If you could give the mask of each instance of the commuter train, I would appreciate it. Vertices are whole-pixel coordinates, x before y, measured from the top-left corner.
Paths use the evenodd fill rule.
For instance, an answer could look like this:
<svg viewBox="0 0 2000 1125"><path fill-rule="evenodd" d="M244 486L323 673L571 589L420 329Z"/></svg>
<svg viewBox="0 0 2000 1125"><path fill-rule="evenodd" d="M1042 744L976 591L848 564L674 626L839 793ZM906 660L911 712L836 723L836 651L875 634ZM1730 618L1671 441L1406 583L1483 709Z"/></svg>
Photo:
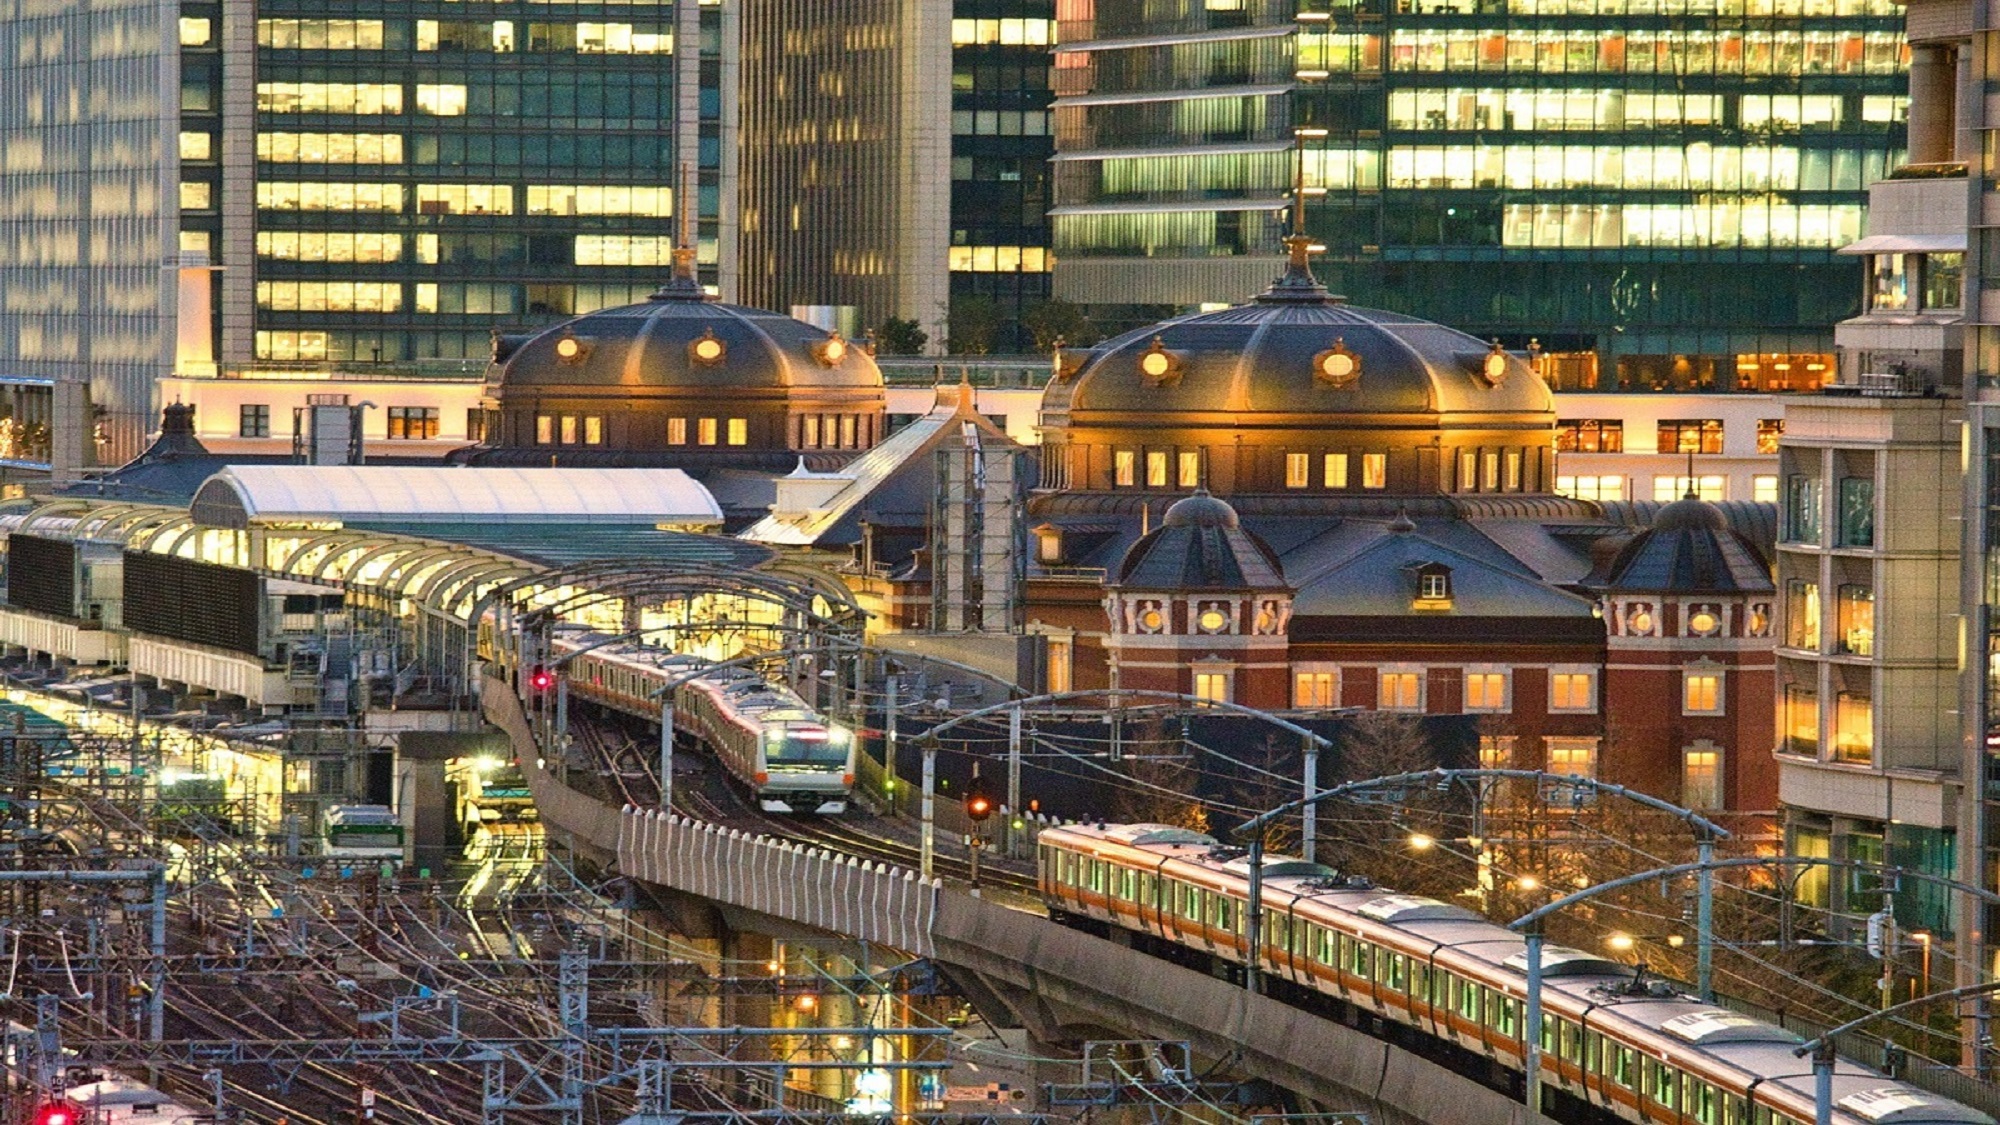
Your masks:
<svg viewBox="0 0 2000 1125"><path fill-rule="evenodd" d="M1332 998L1390 1024L1439 1059L1483 1058L1495 1072L1522 1072L1526 990L1524 938L1459 906L1381 889L1301 859L1267 856L1264 865L1260 969L1282 994ZM1544 947L1542 1084L1593 1116L1656 1125L1805 1125L1816 1119L1810 1062L1794 1055L1798 1035L1680 993L1665 982L1640 983L1631 967L1574 949ZM1191 952L1241 966L1245 960L1248 863L1242 849L1221 847L1213 837L1157 823L1056 827L1039 835L1039 883L1053 920L1091 930L1113 926L1147 936L1142 943L1182 957ZM1835 1120L1850 1125L1993 1125L1991 1116L1843 1060L1834 1074Z"/></svg>
<svg viewBox="0 0 2000 1125"><path fill-rule="evenodd" d="M77 1125L190 1125L214 1120L209 1110L195 1109L142 1082L114 1073L64 1066L65 1087L59 1096L43 1104L35 1115L37 1121L58 1119L57 1107L69 1109L69 1119ZM36 1080L23 1048L36 1034L33 1029L14 1021L6 1021L4 1047L0 1047L0 1067L4 1068L10 1087L25 1094Z"/></svg>
<svg viewBox="0 0 2000 1125"><path fill-rule="evenodd" d="M321 852L326 857L367 860L400 864L404 857L404 829L395 810L379 805L334 805L325 810Z"/></svg>
<svg viewBox="0 0 2000 1125"><path fill-rule="evenodd" d="M674 680L675 726L691 731L705 741L732 776L751 789L764 812L843 814L855 777L855 740L851 732L827 720L793 691L745 668L729 668L693 677L707 662L667 650L625 641L605 643L599 634L571 632L556 636L553 657L567 660L567 682L570 693L631 714L657 719L660 708L659 690Z"/></svg>

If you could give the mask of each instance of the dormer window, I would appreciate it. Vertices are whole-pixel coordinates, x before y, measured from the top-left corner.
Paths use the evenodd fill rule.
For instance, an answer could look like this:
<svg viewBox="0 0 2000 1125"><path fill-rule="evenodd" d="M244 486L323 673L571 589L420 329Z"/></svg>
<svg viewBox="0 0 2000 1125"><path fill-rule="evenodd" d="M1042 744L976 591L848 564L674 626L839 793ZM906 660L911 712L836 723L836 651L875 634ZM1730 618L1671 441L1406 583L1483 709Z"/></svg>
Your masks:
<svg viewBox="0 0 2000 1125"><path fill-rule="evenodd" d="M1411 609L1418 611L1447 611L1451 609L1453 600L1452 571L1450 567L1440 563L1420 563L1412 568L1416 587Z"/></svg>
<svg viewBox="0 0 2000 1125"><path fill-rule="evenodd" d="M1051 525L1043 525L1033 529L1037 547L1037 561L1046 564L1057 564L1063 560L1063 546L1061 529Z"/></svg>

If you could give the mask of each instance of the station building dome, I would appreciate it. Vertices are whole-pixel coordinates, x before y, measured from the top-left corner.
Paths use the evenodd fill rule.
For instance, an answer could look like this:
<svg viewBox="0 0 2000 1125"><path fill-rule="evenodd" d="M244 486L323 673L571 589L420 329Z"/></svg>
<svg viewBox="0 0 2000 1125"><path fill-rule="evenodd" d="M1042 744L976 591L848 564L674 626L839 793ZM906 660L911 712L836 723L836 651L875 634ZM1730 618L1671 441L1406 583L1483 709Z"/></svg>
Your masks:
<svg viewBox="0 0 2000 1125"><path fill-rule="evenodd" d="M801 455L812 468L835 468L883 438L885 403L882 375L867 347L788 316L711 300L694 279L691 255L681 250L674 279L644 302L592 312L529 335L496 335L483 403L485 437L475 461L554 457L565 463L685 463L696 460L742 467L792 466Z"/></svg>
<svg viewBox="0 0 2000 1125"><path fill-rule="evenodd" d="M1185 316L1124 334L1093 349L1065 357L1044 397L1044 488L1183 492L1199 484L1220 495L1345 492L1361 495L1552 491L1554 400L1528 360L1450 327L1398 313L1351 306L1318 283L1306 265L1304 239L1294 237L1291 267L1270 288L1246 305Z"/></svg>

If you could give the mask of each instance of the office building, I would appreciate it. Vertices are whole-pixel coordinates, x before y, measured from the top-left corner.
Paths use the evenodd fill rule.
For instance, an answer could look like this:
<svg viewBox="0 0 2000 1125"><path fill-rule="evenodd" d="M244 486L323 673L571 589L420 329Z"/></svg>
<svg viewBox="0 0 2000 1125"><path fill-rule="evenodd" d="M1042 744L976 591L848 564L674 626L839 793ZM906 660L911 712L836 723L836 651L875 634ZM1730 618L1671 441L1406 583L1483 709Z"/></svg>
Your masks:
<svg viewBox="0 0 2000 1125"><path fill-rule="evenodd" d="M697 3L478 5L443 12L339 11L303 0L189 0L175 15L132 4L113 34L100 11L0 21L7 57L39 60L9 73L0 109L10 151L40 151L0 172L0 188L13 203L0 221L9 305L0 312L0 379L11 380L12 417L45 423L52 437L24 444L13 461L71 472L135 455L154 416L154 383L172 372L198 375L272 364L483 365L494 325L529 326L644 298L668 271L686 182L697 192L699 222L692 226L711 284L718 278L729 88L723 79L724 7ZM82 43L95 44L86 66L74 61Z"/></svg>
<svg viewBox="0 0 2000 1125"><path fill-rule="evenodd" d="M1086 303L1104 319L1142 323L1160 310L1225 301L1280 271L1279 237L1301 143L1311 234L1328 248L1321 276L1361 305L1414 308L1518 348L1539 336L1555 389L1808 391L1831 377L1831 323L1855 312L1859 265L1835 252L1860 237L1865 187L1902 162L1905 55L1897 7L1888 0L1306 0L1163 5L1101 0L1090 18L1061 24L1057 54L1056 294Z"/></svg>
<svg viewBox="0 0 2000 1125"><path fill-rule="evenodd" d="M1005 351L1025 347L1012 322L1048 295L1047 161L1053 149L1047 106L1054 0L962 0L949 6L900 0L749 1L742 14L743 99L742 301L857 336L892 317L917 321L936 351L952 335L952 305L978 299L962 310L957 351Z"/></svg>

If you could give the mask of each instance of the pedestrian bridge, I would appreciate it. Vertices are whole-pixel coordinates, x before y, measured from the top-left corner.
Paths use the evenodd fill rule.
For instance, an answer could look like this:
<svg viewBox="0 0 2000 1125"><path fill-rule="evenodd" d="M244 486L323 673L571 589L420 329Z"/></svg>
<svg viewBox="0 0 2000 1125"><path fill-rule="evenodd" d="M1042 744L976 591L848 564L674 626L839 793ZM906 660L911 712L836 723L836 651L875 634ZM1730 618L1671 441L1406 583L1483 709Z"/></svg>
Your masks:
<svg viewBox="0 0 2000 1125"><path fill-rule="evenodd" d="M626 876L714 903L734 925L780 933L801 928L896 948L943 965L989 1019L1024 1028L1045 1044L1120 1036L1188 1042L1197 1055L1226 1061L1232 1071L1269 1082L1330 1110L1365 1109L1389 1125L1450 1121L1524 1125L1525 1106L1449 1069L1352 1028L1173 964L887 864L876 864L775 837L754 835L659 811L620 808L566 786L541 766L541 755L520 702L504 681L488 678L482 695L486 717L508 735L546 823L613 862Z"/></svg>

